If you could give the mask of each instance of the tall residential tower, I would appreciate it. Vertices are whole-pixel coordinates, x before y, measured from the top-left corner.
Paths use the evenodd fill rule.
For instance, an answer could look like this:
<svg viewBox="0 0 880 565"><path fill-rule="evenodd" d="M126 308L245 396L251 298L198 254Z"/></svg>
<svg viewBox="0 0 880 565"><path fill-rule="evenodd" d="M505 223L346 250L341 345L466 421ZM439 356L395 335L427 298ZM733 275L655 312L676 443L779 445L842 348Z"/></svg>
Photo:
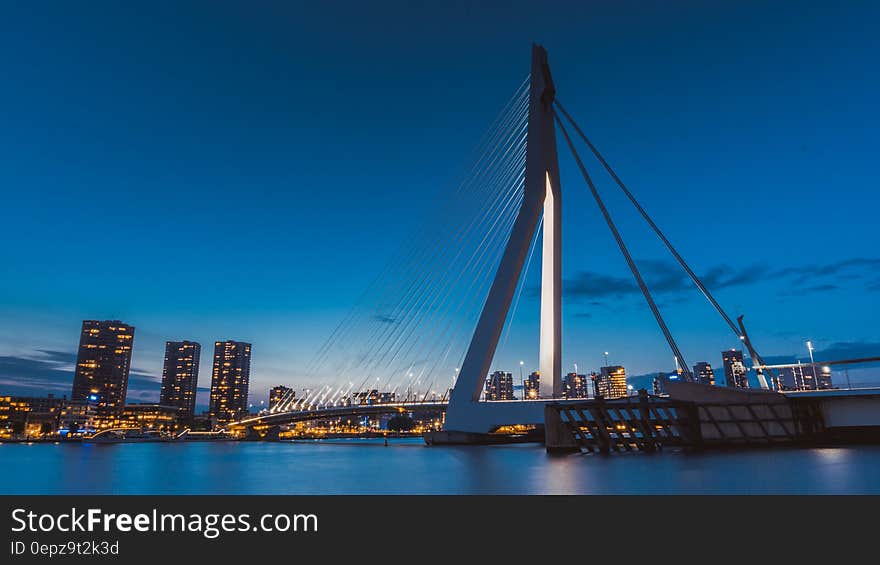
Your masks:
<svg viewBox="0 0 880 565"><path fill-rule="evenodd" d="M92 403L95 407L97 416L103 419L120 414L124 407L130 369L133 340L135 328L118 320L107 321L85 320L82 325L72 392L71 400Z"/></svg>
<svg viewBox="0 0 880 565"><path fill-rule="evenodd" d="M180 418L185 421L191 420L195 413L195 408L200 356L200 343L187 341L167 341L166 343L160 400L160 405L180 407Z"/></svg>
<svg viewBox="0 0 880 565"><path fill-rule="evenodd" d="M228 340L215 342L209 413L210 417L218 423L223 423L239 419L247 413L247 406L250 370L251 350L251 344Z"/></svg>
<svg viewBox="0 0 880 565"><path fill-rule="evenodd" d="M740 350L731 349L722 352L722 358L726 382L727 387L745 388L749 388L747 376L747 370L744 363L743 352Z"/></svg>

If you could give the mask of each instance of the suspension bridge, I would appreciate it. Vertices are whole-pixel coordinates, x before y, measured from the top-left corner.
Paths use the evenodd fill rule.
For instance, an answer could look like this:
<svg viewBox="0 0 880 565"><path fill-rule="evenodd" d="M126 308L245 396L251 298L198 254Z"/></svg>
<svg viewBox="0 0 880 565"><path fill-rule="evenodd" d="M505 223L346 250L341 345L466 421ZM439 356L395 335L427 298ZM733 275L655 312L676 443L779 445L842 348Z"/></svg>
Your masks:
<svg viewBox="0 0 880 565"><path fill-rule="evenodd" d="M302 379L321 383L298 397L293 390L268 411L231 424L235 427L276 426L341 417L445 409L444 429L431 435L430 443L461 443L509 425L544 425L548 406L558 411L578 402L562 400L561 357L562 329L562 193L557 150L557 131L572 157L652 315L686 383L694 380L686 360L576 146L585 146L694 285L749 354L761 390L769 391L780 388L773 371L784 366L766 364L750 339L740 315L735 323L559 100L545 48L533 44L530 71L511 96L475 150L471 166L464 170L462 183L436 206L435 216L398 251L318 351ZM536 248L540 247L540 311L538 337L540 386L538 400L486 401L480 399L497 349L507 341L511 320L517 309Z"/></svg>

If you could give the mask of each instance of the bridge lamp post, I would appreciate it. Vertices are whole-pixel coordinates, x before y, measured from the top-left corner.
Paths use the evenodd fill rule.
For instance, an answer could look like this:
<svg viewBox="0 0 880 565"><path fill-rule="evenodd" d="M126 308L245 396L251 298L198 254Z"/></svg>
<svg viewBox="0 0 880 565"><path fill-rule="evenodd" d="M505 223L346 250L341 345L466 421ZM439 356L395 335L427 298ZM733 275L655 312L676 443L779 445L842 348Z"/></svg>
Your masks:
<svg viewBox="0 0 880 565"><path fill-rule="evenodd" d="M816 366L815 368L813 353L814 349L812 344L809 339L806 343L809 352L814 385L815 389L819 391L819 386L816 373Z"/></svg>
<svg viewBox="0 0 880 565"><path fill-rule="evenodd" d="M522 390L522 400L526 400L526 395L525 391L524 382L523 369L524 361L521 360L519 363L520 369L521 384Z"/></svg>

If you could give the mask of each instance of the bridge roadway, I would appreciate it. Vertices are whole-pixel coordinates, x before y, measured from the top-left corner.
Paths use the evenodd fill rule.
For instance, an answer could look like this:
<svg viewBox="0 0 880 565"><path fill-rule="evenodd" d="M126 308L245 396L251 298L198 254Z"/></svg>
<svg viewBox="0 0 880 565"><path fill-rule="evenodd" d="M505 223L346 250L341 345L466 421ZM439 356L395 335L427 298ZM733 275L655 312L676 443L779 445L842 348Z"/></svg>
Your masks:
<svg viewBox="0 0 880 565"><path fill-rule="evenodd" d="M357 416L412 412L418 410L446 409L448 402L444 401L428 401L424 402L394 403L324 407L316 409L290 411L266 414L248 418L229 424L229 427L248 427L264 425L285 425L300 422L348 416Z"/></svg>

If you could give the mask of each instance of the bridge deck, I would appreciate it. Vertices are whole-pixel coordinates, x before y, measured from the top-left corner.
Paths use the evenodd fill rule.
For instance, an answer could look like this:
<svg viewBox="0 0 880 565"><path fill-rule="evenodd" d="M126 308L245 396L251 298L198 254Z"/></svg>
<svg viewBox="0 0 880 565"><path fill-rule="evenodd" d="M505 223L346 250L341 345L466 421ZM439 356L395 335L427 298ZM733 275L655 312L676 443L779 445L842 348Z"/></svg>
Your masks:
<svg viewBox="0 0 880 565"><path fill-rule="evenodd" d="M230 427L249 427L265 425L284 425L293 423L351 416L375 415L393 413L401 413L419 411L441 410L446 408L448 402L416 402L414 403L393 403L340 406L307 410L291 411L267 414L241 420L230 424Z"/></svg>

